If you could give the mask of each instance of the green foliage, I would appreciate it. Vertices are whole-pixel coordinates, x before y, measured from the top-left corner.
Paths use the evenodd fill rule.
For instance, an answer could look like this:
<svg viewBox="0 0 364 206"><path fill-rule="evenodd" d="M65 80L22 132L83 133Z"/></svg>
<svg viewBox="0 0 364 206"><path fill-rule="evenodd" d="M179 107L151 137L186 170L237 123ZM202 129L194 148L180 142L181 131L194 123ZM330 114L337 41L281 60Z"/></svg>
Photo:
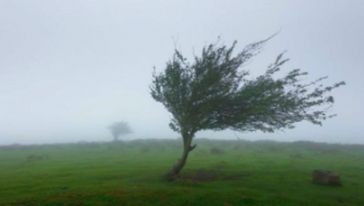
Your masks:
<svg viewBox="0 0 364 206"><path fill-rule="evenodd" d="M192 138L197 131L210 129L215 130L231 129L243 131L251 131L260 130L266 132L273 132L274 130L294 127L294 123L306 120L315 124L321 124L323 120L334 116L327 113L327 109L333 104L334 98L327 94L332 90L344 84L344 82L340 82L333 85L324 87L320 82L328 77L323 77L309 83L305 83L300 79L308 73L297 69L291 70L282 77L275 77L282 67L288 60L284 58L282 52L268 68L265 73L253 79L248 79L249 73L241 69L251 58L258 54L260 49L268 39L250 44L241 51L234 55L234 51L237 41L230 46L211 44L204 47L200 56L195 56L192 63L185 58L180 51L176 50L171 60L168 61L165 70L159 74L154 73L151 88L151 95L157 101L162 103L173 116L169 126L174 130L181 133L184 138Z"/></svg>

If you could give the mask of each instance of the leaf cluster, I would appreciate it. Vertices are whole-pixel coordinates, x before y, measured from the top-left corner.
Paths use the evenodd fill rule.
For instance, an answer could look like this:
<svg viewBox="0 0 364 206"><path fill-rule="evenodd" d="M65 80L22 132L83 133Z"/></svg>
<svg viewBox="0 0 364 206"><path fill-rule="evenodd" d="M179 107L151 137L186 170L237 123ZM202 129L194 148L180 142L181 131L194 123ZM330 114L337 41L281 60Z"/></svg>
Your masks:
<svg viewBox="0 0 364 206"><path fill-rule="evenodd" d="M266 132L272 132L278 129L293 128L295 123L306 120L312 123L321 125L322 121L334 115L328 114L328 108L333 104L334 99L328 92L346 83L341 82L328 86L323 86L321 82L328 77L323 77L311 82L306 83L301 79L308 74L298 69L294 69L279 77L276 77L284 64L289 61L282 52L267 69L265 73L255 78L249 78L249 73L242 69L251 58L258 54L261 48L269 39L246 45L242 51L233 54L237 44L236 40L231 46L221 45L217 43L207 45L203 48L200 56L195 56L192 63L185 58L180 51L175 50L174 55L167 63L164 71L160 73L154 72L151 88L151 94L154 99L164 105L173 117L169 126L175 131L192 135L197 131L210 129L215 130L231 129L243 131L253 131L258 130Z"/></svg>

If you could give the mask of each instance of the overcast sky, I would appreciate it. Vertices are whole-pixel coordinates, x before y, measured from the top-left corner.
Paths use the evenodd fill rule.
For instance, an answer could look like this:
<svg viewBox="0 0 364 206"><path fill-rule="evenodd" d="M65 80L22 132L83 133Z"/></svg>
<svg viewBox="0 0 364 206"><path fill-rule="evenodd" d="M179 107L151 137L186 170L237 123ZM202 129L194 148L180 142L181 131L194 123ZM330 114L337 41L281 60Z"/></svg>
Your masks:
<svg viewBox="0 0 364 206"><path fill-rule="evenodd" d="M234 40L238 40L240 49L249 43L263 39L276 32L281 32L267 44L262 53L258 56L245 68L255 75L264 71L280 52L287 50L286 56L292 59L284 69L302 68L310 74L308 80L327 75L329 76L327 84L343 80L348 84L333 92L337 102L330 111L339 115L325 122L322 127L300 122L295 129L271 134L256 133L218 132L199 132L196 137L225 138L234 138L238 136L243 139L306 140L349 143L364 143L364 109L363 105L364 95L364 22L364 1L360 0L275 0L258 1L226 0L217 1L209 0L182 0L178 1L166 0L93 1L81 0L0 0L0 144L23 143L43 143L89 141L106 141L112 139L106 127L114 121L124 120L129 122L135 133L126 138L177 138L178 134L171 131L168 126L170 116L161 104L154 101L149 94L149 86L154 65L160 71L171 56L175 46L188 56L198 53L204 44L215 41L219 35L223 42L229 44Z"/></svg>

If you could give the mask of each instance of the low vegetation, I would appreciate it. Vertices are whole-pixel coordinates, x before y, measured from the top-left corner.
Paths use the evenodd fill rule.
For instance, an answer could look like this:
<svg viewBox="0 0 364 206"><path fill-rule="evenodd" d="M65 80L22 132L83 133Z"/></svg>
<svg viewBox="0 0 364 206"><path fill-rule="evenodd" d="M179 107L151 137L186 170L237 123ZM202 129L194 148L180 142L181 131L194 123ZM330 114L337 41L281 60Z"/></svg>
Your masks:
<svg viewBox="0 0 364 206"><path fill-rule="evenodd" d="M322 144L307 142L281 143L266 141L251 142L243 141L217 141L196 139L200 146L190 157L190 161L178 180L171 182L165 181L161 175L170 166L170 162L178 157L181 145L178 140L139 140L128 142L64 144L58 145L28 146L13 145L0 148L0 205L167 205L171 206L176 205L288 205L364 205L364 146L351 145ZM311 180L311 172L316 169L330 170L341 174L342 186L333 187L313 184Z"/></svg>

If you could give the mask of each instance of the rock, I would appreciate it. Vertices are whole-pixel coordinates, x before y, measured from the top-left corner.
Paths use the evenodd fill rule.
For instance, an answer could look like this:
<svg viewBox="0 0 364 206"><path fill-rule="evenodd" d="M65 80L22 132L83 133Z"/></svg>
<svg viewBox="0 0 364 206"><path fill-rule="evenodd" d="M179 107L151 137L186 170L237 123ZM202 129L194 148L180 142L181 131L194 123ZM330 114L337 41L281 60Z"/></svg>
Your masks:
<svg viewBox="0 0 364 206"><path fill-rule="evenodd" d="M323 170L314 170L312 173L312 182L316 184L334 186L340 186L341 184L341 182L340 175L331 171Z"/></svg>

